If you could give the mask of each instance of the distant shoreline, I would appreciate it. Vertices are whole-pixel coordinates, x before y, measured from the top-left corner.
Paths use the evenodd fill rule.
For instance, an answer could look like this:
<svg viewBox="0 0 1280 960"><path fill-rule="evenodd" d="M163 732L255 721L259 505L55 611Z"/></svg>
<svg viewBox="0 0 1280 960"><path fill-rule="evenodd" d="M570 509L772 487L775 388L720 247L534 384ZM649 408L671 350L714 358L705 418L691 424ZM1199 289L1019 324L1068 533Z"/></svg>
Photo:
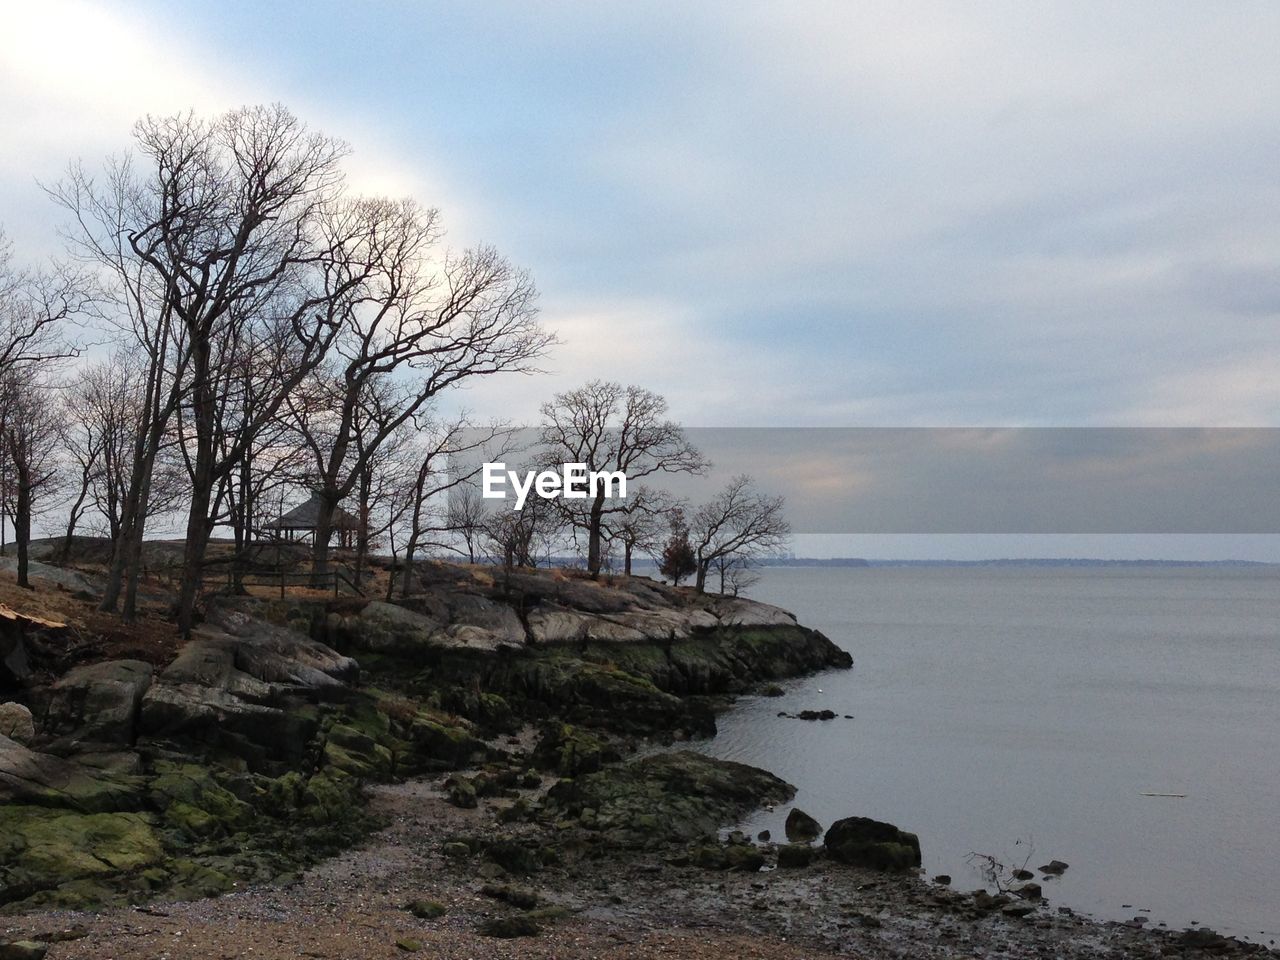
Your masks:
<svg viewBox="0 0 1280 960"><path fill-rule="evenodd" d="M1020 568L1053 567L1256 567L1267 568L1280 566L1277 562L1246 560L1173 560L1151 559L1053 558L998 558L969 560L935 559L798 558L776 558L758 561L755 566L767 568L873 568L896 567L1016 567ZM656 566L656 562L648 559L637 559L632 562L634 568L647 568Z"/></svg>

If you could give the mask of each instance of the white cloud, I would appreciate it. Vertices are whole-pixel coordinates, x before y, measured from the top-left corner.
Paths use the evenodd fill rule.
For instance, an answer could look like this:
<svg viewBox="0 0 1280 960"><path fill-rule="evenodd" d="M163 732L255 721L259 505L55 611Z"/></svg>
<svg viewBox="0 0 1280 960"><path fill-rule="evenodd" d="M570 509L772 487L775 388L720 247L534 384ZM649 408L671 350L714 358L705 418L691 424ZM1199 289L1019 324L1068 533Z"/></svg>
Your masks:
<svg viewBox="0 0 1280 960"><path fill-rule="evenodd" d="M398 196L413 195L445 208L447 224L466 223L466 211L420 156L409 161L382 129L298 95L287 79L259 63L251 73L171 30L163 30L147 20L85 0L43 0L6 9L4 27L0 32L0 114L6 118L5 149L0 155L0 189L9 201L6 212L20 222L7 224L10 235L52 245L51 207L36 183L56 180L69 161L83 159L90 169L104 156L129 149L131 127L142 115L191 111L208 115L247 104L284 101L307 123L351 144L353 151L345 165L352 188L364 193Z"/></svg>

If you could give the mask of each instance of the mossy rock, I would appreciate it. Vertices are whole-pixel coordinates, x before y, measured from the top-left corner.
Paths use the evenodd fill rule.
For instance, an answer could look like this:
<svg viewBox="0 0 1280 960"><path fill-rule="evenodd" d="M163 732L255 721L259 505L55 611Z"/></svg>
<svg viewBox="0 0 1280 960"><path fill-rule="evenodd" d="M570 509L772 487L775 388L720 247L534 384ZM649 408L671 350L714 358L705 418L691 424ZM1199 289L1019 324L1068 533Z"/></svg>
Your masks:
<svg viewBox="0 0 1280 960"><path fill-rule="evenodd" d="M395 757L391 749L357 728L348 725L335 723L328 731L322 757L324 765L361 780L385 781L391 778L395 770Z"/></svg>
<svg viewBox="0 0 1280 960"><path fill-rule="evenodd" d="M156 764L157 775L150 783L149 796L151 803L160 810L166 824L177 829L192 839L207 839L212 837L227 836L240 830L253 821L255 814L253 807L220 784L209 768L191 764L178 764L161 761Z"/></svg>
<svg viewBox="0 0 1280 960"><path fill-rule="evenodd" d="M527 915L517 915L509 917L495 918L484 922L478 928L481 935L494 938L509 939L537 936L543 931L537 920Z"/></svg>
<svg viewBox="0 0 1280 960"><path fill-rule="evenodd" d="M688 751L657 754L581 777L563 780L549 790L544 810L550 818L577 822L581 827L599 833L609 845L625 847L653 847L672 842L687 842L713 835L719 827L764 804L786 802L794 793L793 787L764 770Z"/></svg>
<svg viewBox="0 0 1280 960"><path fill-rule="evenodd" d="M584 774L597 772L607 764L622 760L621 753L604 737L568 723L550 723L545 726L534 750L534 759L541 765L553 770L562 777L574 777Z"/></svg>
<svg viewBox="0 0 1280 960"><path fill-rule="evenodd" d="M789 843L779 847L777 853L777 864L780 869L796 869L808 866L817 856L819 850L805 843Z"/></svg>
<svg viewBox="0 0 1280 960"><path fill-rule="evenodd" d="M437 901L421 899L415 899L406 905L405 909L415 917L424 920L433 920L443 918L448 912L448 908L443 904Z"/></svg>
<svg viewBox="0 0 1280 960"><path fill-rule="evenodd" d="M188 900L218 896L235 888L236 882L232 877L220 871L190 859L179 859L172 862L170 885L168 893L173 899Z"/></svg>
<svg viewBox="0 0 1280 960"><path fill-rule="evenodd" d="M472 856L473 852L471 847L466 843L455 841L445 842L442 848L442 854L447 858L455 860L463 860Z"/></svg>
<svg viewBox="0 0 1280 960"><path fill-rule="evenodd" d="M0 807L0 903L24 900L43 894L38 903L82 908L106 901L112 892L109 880L132 876L163 862L167 857L152 816L139 813L76 814L25 806ZM75 888L67 888L60 899L54 892L76 881L90 881ZM137 889L146 889L138 880Z"/></svg>
<svg viewBox="0 0 1280 960"><path fill-rule="evenodd" d="M766 859L764 852L759 848L749 844L705 844L695 849L690 859L693 864L706 869L752 873L757 872L765 865Z"/></svg>
<svg viewBox="0 0 1280 960"><path fill-rule="evenodd" d="M478 797L475 785L471 780L465 777L452 777L446 783L446 797L449 803L462 809L474 809L478 807Z"/></svg>
<svg viewBox="0 0 1280 960"><path fill-rule="evenodd" d="M545 862L554 858L548 848L541 847L536 843L510 839L504 839L488 843L485 849L486 857L511 874L527 875L541 870Z"/></svg>
<svg viewBox="0 0 1280 960"><path fill-rule="evenodd" d="M466 728L459 726L451 726L425 715L419 715L410 722L406 733L410 754L405 759L406 768L414 772L455 770L469 765L478 757L483 757L487 751L484 743L478 739Z"/></svg>
<svg viewBox="0 0 1280 960"><path fill-rule="evenodd" d="M0 944L0 960L43 960L47 953L49 944L40 941L21 940Z"/></svg>

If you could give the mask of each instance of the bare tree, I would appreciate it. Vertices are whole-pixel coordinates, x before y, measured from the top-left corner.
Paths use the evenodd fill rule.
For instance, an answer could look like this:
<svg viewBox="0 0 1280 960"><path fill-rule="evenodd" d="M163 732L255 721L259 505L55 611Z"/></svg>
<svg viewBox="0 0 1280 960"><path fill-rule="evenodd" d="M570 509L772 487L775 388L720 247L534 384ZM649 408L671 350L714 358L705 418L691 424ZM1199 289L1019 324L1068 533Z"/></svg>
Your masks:
<svg viewBox="0 0 1280 960"><path fill-rule="evenodd" d="M628 497L622 508L605 514L603 522L603 535L607 543L618 543L622 547L624 575L631 576L634 556L637 552L655 554L661 549L665 536L669 530L669 516L680 504L663 491L642 485L628 491Z"/></svg>
<svg viewBox="0 0 1280 960"><path fill-rule="evenodd" d="M489 512L479 491L474 485L468 484L450 494L447 512L447 527L461 542L463 552L471 564L477 563L478 553Z"/></svg>
<svg viewBox="0 0 1280 960"><path fill-rule="evenodd" d="M689 442L680 426L667 417L667 400L644 388L597 380L562 394L542 406L542 439L549 460L585 464L588 471L622 471L630 483L660 473L702 473L708 464L699 451ZM575 526L585 531L588 540L587 569L592 576L598 575L601 569L604 520L608 514L625 510L624 504L609 505L604 485L597 485L595 496L585 501L562 499L559 503Z"/></svg>
<svg viewBox="0 0 1280 960"><path fill-rule="evenodd" d="M64 389L59 429L64 448L73 469L75 483L61 555L62 563L69 561L72 539L85 512L91 508L100 515L108 536L114 541L119 535L129 476L129 455L139 415L142 384L139 369L122 351L105 360L82 367Z"/></svg>
<svg viewBox="0 0 1280 960"><path fill-rule="evenodd" d="M0 407L0 503L0 553L4 548L4 526L6 515L13 515L20 560L20 581L26 582L26 542L29 538L31 498L43 483L38 454L47 438L29 435L30 424L40 420L42 426L52 427L56 419L47 415L47 396L27 395L39 382L31 375L34 369L47 376L49 362L76 356L79 349L67 339L64 322L84 311L89 300L85 279L68 268L56 266L44 271L33 272L19 269L14 261L11 246L0 229L0 391L4 391Z"/></svg>
<svg viewBox="0 0 1280 960"><path fill-rule="evenodd" d="M185 634L192 625L209 535L218 519L216 497L242 459L245 448L276 415L285 398L321 362L338 330L338 317L385 251L378 219L369 215L373 205L342 200L341 143L310 131L281 106L238 109L208 122L190 115L143 119L135 129L135 139L149 172L137 177L128 162L110 166L107 187L97 191L91 179L76 171L54 195L77 216L79 252L113 267L127 320L148 354L151 366L146 396L147 421L136 446L137 475L131 489L129 544L121 565L131 566L134 587L151 470L173 415L181 412L180 434L191 480L178 620ZM248 417L222 418L236 400L234 371L256 350L264 362L254 383L254 402ZM104 606L114 607L120 590L115 568Z"/></svg>
<svg viewBox="0 0 1280 960"><path fill-rule="evenodd" d="M699 591L705 590L707 576L713 565L732 558L752 559L777 552L785 546L790 535L790 528L783 514L785 502L781 496L770 496L756 491L750 476L740 475L733 478L725 489L695 512L690 523L690 533L697 564L695 585Z"/></svg>
<svg viewBox="0 0 1280 960"><path fill-rule="evenodd" d="M760 577L756 570L756 559L750 556L735 554L717 557L711 564L711 570L719 579L719 593L736 597L759 581Z"/></svg>
<svg viewBox="0 0 1280 960"><path fill-rule="evenodd" d="M309 404L293 404L300 428L314 457L317 492L323 504L313 546L313 574L318 580L326 573L332 519L339 503L350 495L381 445L444 389L470 379L503 372L526 372L555 340L536 323L535 290L527 274L514 268L490 247L455 254L438 254L438 213L407 202L383 204L379 209L380 234L386 239L384 255L360 289L360 296L341 315L332 364L313 384ZM360 411L376 403L379 407L378 424L357 442L356 433Z"/></svg>
<svg viewBox="0 0 1280 960"><path fill-rule="evenodd" d="M59 439L57 430L58 410L49 385L39 380L33 368L29 366L7 372L0 382L0 405L4 410L3 441L14 476L14 529L17 552L17 585L30 589L28 554L33 518L38 511L40 498L55 484L58 474Z"/></svg>
<svg viewBox="0 0 1280 960"><path fill-rule="evenodd" d="M0 229L0 377L27 365L76 356L79 350L66 339L65 321L84 310L88 301L85 282L79 275L65 268L54 268L44 272L21 271L13 261L11 245Z"/></svg>
<svg viewBox="0 0 1280 960"><path fill-rule="evenodd" d="M416 469L406 492L404 516L407 524L401 580L401 594L408 597L413 581L415 555L423 546L453 546L430 539L434 536L453 533L456 516L453 509L456 499L470 497L475 491L474 484L483 467L482 460L500 459L508 454L515 431L509 425L496 422L475 426L465 414L448 423L424 423L419 431L420 439L415 449ZM478 498L473 523L482 524L490 520ZM480 534L471 534L478 544ZM482 459L473 455L483 450Z"/></svg>
<svg viewBox="0 0 1280 960"><path fill-rule="evenodd" d="M540 556L549 556L551 548L564 526L563 516L555 507L552 501L537 497L530 497L520 511L497 510L490 514L485 530L488 550L508 572L518 567L537 567Z"/></svg>
<svg viewBox="0 0 1280 960"><path fill-rule="evenodd" d="M126 622L134 619L145 524L152 510L156 464L169 439L171 417L186 393L185 373L190 354L162 277L133 249L133 236L167 213L157 196L162 192L150 179L136 173L132 156L109 161L101 181L97 181L81 167L73 164L63 182L49 190L50 196L72 216L72 225L63 233L70 253L93 270L99 279L98 318L123 337L122 349L139 358L141 373L140 395L135 400L137 418L127 455L128 471L117 527L113 530L113 557L100 608L108 612L118 609L123 595L123 615Z"/></svg>

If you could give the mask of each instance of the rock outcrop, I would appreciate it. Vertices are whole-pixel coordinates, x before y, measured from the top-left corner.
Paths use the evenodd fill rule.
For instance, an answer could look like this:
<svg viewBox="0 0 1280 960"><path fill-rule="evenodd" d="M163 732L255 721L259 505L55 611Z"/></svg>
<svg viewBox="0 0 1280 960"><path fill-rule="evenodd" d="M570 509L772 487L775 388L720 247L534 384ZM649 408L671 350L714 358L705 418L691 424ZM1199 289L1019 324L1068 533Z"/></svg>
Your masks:
<svg viewBox="0 0 1280 960"><path fill-rule="evenodd" d="M137 737L137 724L143 697L152 683L153 669L151 664L136 660L117 660L77 666L55 682L44 694L39 709L44 733L62 739L67 746L109 745L114 747L131 746Z"/></svg>
<svg viewBox="0 0 1280 960"><path fill-rule="evenodd" d="M32 675L34 666L47 656L48 651L68 645L68 629L66 624L28 613L20 612L0 603L0 691L18 688Z"/></svg>
<svg viewBox="0 0 1280 960"><path fill-rule="evenodd" d="M608 846L626 848L646 848L713 837L719 827L762 805L784 802L794 795L795 788L767 771L687 750L658 754L607 768L597 773L560 781L547 794L546 809L550 817L575 822L578 826L598 834Z"/></svg>
<svg viewBox="0 0 1280 960"><path fill-rule="evenodd" d="M405 600L350 603L332 610L316 626L318 638L360 659L373 680L401 686L409 680L413 693L436 700L446 709L478 719L481 704L465 691L481 690L503 698L515 717L534 721L551 715L578 725L602 727L621 733L645 735L665 730L701 735L715 732L711 710L689 698L738 694L774 680L852 665L849 656L820 633L803 627L785 610L741 598L718 597L673 588L642 578L625 578L612 585L557 571L489 575L440 563L427 572L421 592Z"/></svg>
<svg viewBox="0 0 1280 960"><path fill-rule="evenodd" d="M215 895L241 882L270 879L347 845L370 825L359 793L364 782L447 771L458 804L516 796L512 788L537 786L546 774L563 777L540 805L521 800L508 815L558 819L595 843L628 848L697 842L719 869L757 869L763 853L751 843L718 844L715 830L757 805L787 800L793 788L764 771L682 751L619 764L633 735L669 738L714 731L713 708L701 698L748 690L760 682L850 664L847 654L779 609L738 599L708 597L630 577L613 586L554 571L492 576L476 569L439 564L418 595L399 601L240 598L214 601L201 625L168 663L129 659L80 662L49 680L51 655L79 651L66 626L10 611L0 618L0 657L19 701L0 711L0 909L135 902L160 893L180 897ZM515 843L483 851L494 864L515 872L536 869L548 853ZM526 723L539 731L533 746L512 762L486 745L486 736L513 732Z"/></svg>

